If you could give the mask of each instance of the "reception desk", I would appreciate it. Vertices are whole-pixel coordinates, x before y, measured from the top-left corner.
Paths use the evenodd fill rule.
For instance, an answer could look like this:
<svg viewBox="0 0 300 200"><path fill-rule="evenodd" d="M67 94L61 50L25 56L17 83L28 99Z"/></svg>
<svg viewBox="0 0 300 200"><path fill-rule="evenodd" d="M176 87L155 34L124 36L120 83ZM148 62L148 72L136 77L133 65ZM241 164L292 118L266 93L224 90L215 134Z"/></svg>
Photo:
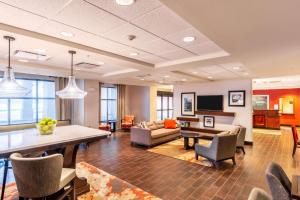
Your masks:
<svg viewBox="0 0 300 200"><path fill-rule="evenodd" d="M256 128L261 128L276 129L280 129L280 115L278 111L279 110L254 110L253 113L253 127Z"/></svg>

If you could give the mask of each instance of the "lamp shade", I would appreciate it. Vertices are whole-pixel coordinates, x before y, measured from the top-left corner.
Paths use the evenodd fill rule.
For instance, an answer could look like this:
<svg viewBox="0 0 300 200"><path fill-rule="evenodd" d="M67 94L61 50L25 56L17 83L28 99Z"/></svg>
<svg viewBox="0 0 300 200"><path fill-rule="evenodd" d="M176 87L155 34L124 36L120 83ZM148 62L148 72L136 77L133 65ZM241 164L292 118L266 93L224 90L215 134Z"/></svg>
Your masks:
<svg viewBox="0 0 300 200"><path fill-rule="evenodd" d="M66 87L62 90L56 92L56 95L63 99L81 99L85 97L87 93L79 88L78 87L76 84L75 77L73 76L69 76L68 79L68 83Z"/></svg>
<svg viewBox="0 0 300 200"><path fill-rule="evenodd" d="M0 83L0 97L7 97L5 98L14 97L23 97L30 93L30 90L22 86L16 81L14 76L13 69L8 69L4 72L4 76Z"/></svg>

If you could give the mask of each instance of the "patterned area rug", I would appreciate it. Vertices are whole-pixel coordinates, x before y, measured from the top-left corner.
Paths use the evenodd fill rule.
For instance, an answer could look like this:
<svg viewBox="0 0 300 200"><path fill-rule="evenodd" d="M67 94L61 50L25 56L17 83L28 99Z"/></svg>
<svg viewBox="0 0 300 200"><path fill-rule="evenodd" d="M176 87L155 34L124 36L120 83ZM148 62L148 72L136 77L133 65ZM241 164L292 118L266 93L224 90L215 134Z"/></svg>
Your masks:
<svg viewBox="0 0 300 200"><path fill-rule="evenodd" d="M106 172L84 162L82 162L77 164L76 168L76 172L79 177L85 177L90 185L90 192L82 195L77 198L79 200L160 200L160 198L154 196L116 177ZM15 183L7 184L5 191L5 200L13 200L18 199L18 195L16 185Z"/></svg>
<svg viewBox="0 0 300 200"><path fill-rule="evenodd" d="M185 139L181 138L167 143L165 143L149 149L147 151L163 155L182 160L202 165L210 167L213 166L211 162L204 158L199 156L199 160L195 160L195 153L194 149L186 150L184 148L184 140ZM211 142L207 140L201 140L200 138L199 143L200 144L208 146ZM190 144L188 145L192 146L192 144L193 140L191 139L189 140Z"/></svg>

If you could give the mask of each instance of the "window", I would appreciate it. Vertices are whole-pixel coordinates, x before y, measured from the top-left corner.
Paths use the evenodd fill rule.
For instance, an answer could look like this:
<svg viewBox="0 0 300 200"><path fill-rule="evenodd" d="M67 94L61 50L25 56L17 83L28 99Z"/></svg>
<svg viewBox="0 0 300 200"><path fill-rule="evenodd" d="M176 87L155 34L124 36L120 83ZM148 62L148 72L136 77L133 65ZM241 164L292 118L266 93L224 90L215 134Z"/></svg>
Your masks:
<svg viewBox="0 0 300 200"><path fill-rule="evenodd" d="M56 118L55 97L55 82L53 81L44 80L22 79L17 79L17 82L23 86L30 89L32 91L25 96L21 97L13 98L0 98L0 125L8 125L30 123L34 123L38 122L41 118L45 117L49 117L54 119Z"/></svg>
<svg viewBox="0 0 300 200"><path fill-rule="evenodd" d="M167 118L173 118L173 93L169 92L164 92L158 91L157 96L157 120L163 120Z"/></svg>
<svg viewBox="0 0 300 200"><path fill-rule="evenodd" d="M101 89L101 108L101 116L100 121L102 122L113 121L117 120L117 88L115 87L102 86Z"/></svg>

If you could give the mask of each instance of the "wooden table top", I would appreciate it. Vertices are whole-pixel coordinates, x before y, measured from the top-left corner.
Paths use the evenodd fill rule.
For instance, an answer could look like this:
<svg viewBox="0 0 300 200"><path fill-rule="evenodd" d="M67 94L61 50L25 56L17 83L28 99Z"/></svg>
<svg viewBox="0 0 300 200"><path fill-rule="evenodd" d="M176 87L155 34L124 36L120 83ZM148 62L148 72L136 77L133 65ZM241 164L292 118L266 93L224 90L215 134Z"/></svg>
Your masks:
<svg viewBox="0 0 300 200"><path fill-rule="evenodd" d="M71 125L67 126L56 127L54 133L50 135L40 135L37 129L27 129L15 131L5 132L0 133L0 157L7 157L11 154L15 152L27 152L53 146L59 145L76 144L101 138L106 137L112 133L102 130L76 125Z"/></svg>

